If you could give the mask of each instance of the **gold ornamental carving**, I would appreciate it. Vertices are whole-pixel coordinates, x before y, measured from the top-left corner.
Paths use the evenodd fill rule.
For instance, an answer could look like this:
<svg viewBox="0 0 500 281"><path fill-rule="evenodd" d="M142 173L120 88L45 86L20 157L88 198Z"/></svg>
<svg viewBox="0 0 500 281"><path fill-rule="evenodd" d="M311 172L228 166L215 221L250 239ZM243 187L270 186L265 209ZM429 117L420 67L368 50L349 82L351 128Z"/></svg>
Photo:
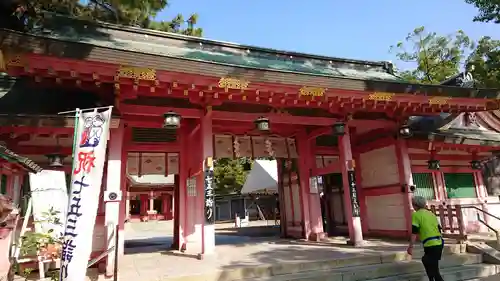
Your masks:
<svg viewBox="0 0 500 281"><path fill-rule="evenodd" d="M391 101L395 95L395 93L381 92L375 92L371 94L369 94L368 98L369 100L378 101Z"/></svg>
<svg viewBox="0 0 500 281"><path fill-rule="evenodd" d="M323 97L327 89L326 88L314 87L303 86L299 91L300 96L306 96L319 97Z"/></svg>
<svg viewBox="0 0 500 281"><path fill-rule="evenodd" d="M229 89L241 90L245 90L248 89L249 81L239 79L235 78L225 77L221 77L218 83L218 87L221 88L225 89L226 93Z"/></svg>
<svg viewBox="0 0 500 281"><path fill-rule="evenodd" d="M0 50L0 71L5 71L8 66L14 66L21 67L25 66L24 60L22 56L23 55L15 54L9 54Z"/></svg>
<svg viewBox="0 0 500 281"><path fill-rule="evenodd" d="M128 78L137 80L141 80L156 81L157 79L156 70L151 68L129 67L120 67L117 72L117 76L120 78Z"/></svg>
<svg viewBox="0 0 500 281"><path fill-rule="evenodd" d="M448 104L449 100L451 100L451 97L433 97L429 99L428 102L431 105L443 105Z"/></svg>

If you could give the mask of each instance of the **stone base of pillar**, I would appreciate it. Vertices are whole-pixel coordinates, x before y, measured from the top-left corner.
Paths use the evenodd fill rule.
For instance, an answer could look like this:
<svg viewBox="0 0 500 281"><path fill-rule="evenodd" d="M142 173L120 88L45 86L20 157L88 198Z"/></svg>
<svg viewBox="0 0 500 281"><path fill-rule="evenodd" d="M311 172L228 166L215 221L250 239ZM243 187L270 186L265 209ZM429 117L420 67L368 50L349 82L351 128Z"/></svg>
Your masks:
<svg viewBox="0 0 500 281"><path fill-rule="evenodd" d="M347 245L357 247L361 247L365 246L366 242L365 244L366 241L363 240L359 241L354 241L348 240L347 243Z"/></svg>
<svg viewBox="0 0 500 281"><path fill-rule="evenodd" d="M309 236L309 241L312 241L319 242L327 238L328 236L328 234L324 232L320 232L322 233L311 233Z"/></svg>

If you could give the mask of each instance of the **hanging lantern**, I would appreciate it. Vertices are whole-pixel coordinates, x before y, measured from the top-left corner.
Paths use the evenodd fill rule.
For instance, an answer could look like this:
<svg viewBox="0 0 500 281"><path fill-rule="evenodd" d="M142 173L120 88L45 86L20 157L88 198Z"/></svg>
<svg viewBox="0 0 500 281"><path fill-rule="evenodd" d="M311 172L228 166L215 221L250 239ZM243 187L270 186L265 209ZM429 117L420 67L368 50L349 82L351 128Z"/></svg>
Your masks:
<svg viewBox="0 0 500 281"><path fill-rule="evenodd" d="M270 130L270 124L269 119L268 119L264 117L259 117L255 122L256 128L260 131L266 132Z"/></svg>
<svg viewBox="0 0 500 281"><path fill-rule="evenodd" d="M438 160L432 159L427 162L428 164L428 169L431 170L439 170L440 168L440 161Z"/></svg>
<svg viewBox="0 0 500 281"><path fill-rule="evenodd" d="M412 136L412 131L408 125L404 125L399 128L399 135L404 138L407 138Z"/></svg>
<svg viewBox="0 0 500 281"><path fill-rule="evenodd" d="M64 155L56 153L52 154L49 154L45 156L48 158L49 166L55 168L59 168L64 166L64 161L65 155Z"/></svg>
<svg viewBox="0 0 500 281"><path fill-rule="evenodd" d="M482 166L481 162L477 160L474 160L470 162L470 165L471 169L476 170L481 170Z"/></svg>
<svg viewBox="0 0 500 281"><path fill-rule="evenodd" d="M345 123L337 122L339 123L335 123L332 128L332 132L334 136L343 136L345 133Z"/></svg>
<svg viewBox="0 0 500 281"><path fill-rule="evenodd" d="M169 129L178 129L180 126L181 120L181 116L171 110L163 115L164 119L164 122L163 127Z"/></svg>

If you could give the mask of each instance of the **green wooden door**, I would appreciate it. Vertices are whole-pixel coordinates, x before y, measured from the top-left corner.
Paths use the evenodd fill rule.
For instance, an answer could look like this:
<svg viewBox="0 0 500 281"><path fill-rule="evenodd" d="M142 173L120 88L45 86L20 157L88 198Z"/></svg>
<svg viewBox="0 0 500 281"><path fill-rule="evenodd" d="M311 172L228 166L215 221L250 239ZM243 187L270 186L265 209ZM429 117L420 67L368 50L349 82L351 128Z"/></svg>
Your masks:
<svg viewBox="0 0 500 281"><path fill-rule="evenodd" d="M1 191L0 189L1 194L6 195L7 195L7 175L3 174L1 176L0 185Z"/></svg>
<svg viewBox="0 0 500 281"><path fill-rule="evenodd" d="M473 198L477 197L476 192L475 186L474 177L472 173L444 173L444 179L448 198Z"/></svg>
<svg viewBox="0 0 500 281"><path fill-rule="evenodd" d="M414 195L423 197L429 200L435 199L434 184L432 176L432 173L413 173L412 175L414 184L416 188L414 192Z"/></svg>

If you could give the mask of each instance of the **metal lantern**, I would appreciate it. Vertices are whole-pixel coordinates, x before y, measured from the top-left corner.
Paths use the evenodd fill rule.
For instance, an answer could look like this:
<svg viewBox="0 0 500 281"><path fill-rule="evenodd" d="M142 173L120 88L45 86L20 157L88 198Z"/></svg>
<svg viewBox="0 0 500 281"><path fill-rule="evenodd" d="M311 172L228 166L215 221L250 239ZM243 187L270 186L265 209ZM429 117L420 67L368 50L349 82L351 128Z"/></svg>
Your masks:
<svg viewBox="0 0 500 281"><path fill-rule="evenodd" d="M482 166L481 162L477 160L474 160L470 162L470 166L472 168L470 169L479 170L483 167Z"/></svg>
<svg viewBox="0 0 500 281"><path fill-rule="evenodd" d="M428 169L431 170L439 170L440 168L440 161L438 160L432 159L427 162L428 164Z"/></svg>
<svg viewBox="0 0 500 281"><path fill-rule="evenodd" d="M64 155L56 153L52 154L49 154L45 156L47 157L49 162L49 166L55 168L59 168L64 166L64 161L65 155Z"/></svg>
<svg viewBox="0 0 500 281"><path fill-rule="evenodd" d="M180 127L181 117L181 116L176 113L172 111L168 112L163 115L164 119L164 123L163 126L164 128L173 129L177 129Z"/></svg>
<svg viewBox="0 0 500 281"><path fill-rule="evenodd" d="M332 132L334 136L343 136L345 133L345 123L337 122L339 123L335 123L332 128Z"/></svg>
<svg viewBox="0 0 500 281"><path fill-rule="evenodd" d="M407 138L405 137L410 137L412 136L412 132L409 126L408 125L404 125L400 127L399 131L399 135L402 137Z"/></svg>
<svg viewBox="0 0 500 281"><path fill-rule="evenodd" d="M259 131L263 131L265 132L270 131L270 124L269 119L268 119L264 117L259 117L255 122L256 127Z"/></svg>

